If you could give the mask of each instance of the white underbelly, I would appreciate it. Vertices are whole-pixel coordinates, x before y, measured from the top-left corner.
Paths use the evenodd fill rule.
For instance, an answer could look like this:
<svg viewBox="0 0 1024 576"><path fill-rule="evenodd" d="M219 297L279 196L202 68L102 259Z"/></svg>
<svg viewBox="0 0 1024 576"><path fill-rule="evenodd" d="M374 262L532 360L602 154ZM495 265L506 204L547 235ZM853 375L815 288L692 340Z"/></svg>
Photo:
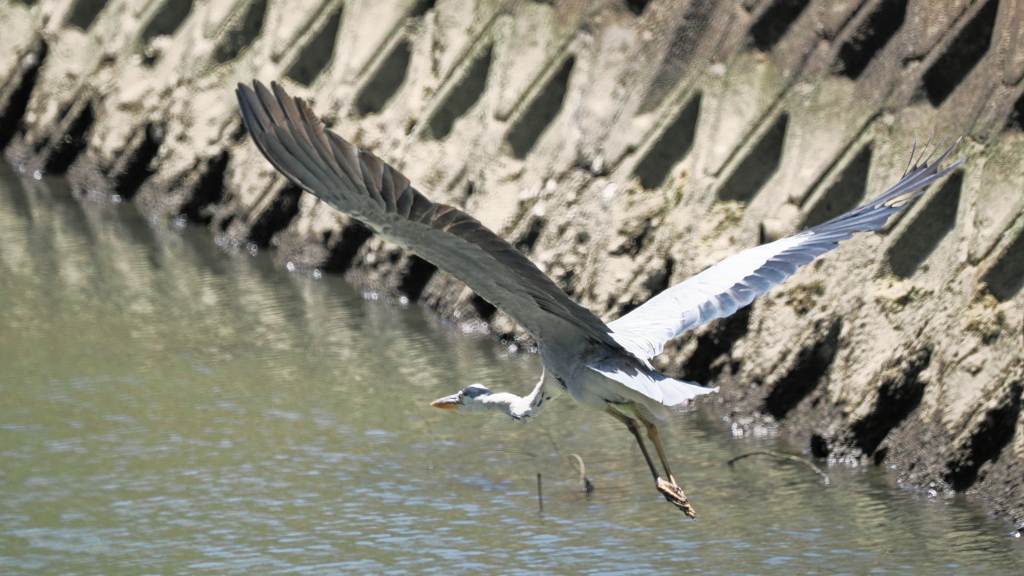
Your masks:
<svg viewBox="0 0 1024 576"><path fill-rule="evenodd" d="M590 368L582 367L572 380L567 381L567 389L570 395L579 403L585 406L599 410L605 411L609 405L614 405L617 410L631 416L635 416L636 411L642 410L647 418L666 419L669 413L665 405L620 382L613 380Z"/></svg>
<svg viewBox="0 0 1024 576"><path fill-rule="evenodd" d="M584 368L575 374L573 378L566 383L568 392L576 401L582 405L599 410L604 411L609 403L614 404L620 404L629 403L634 395L626 386L605 377L595 371Z"/></svg>

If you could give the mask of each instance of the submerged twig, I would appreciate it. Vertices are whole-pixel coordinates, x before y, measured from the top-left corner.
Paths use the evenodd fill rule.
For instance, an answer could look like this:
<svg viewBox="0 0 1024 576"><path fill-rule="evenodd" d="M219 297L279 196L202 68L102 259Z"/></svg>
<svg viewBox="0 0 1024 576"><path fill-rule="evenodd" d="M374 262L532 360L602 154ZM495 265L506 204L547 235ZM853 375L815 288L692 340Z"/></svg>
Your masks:
<svg viewBox="0 0 1024 576"><path fill-rule="evenodd" d="M822 478L823 483L827 485L831 482L828 475L812 463L798 456L778 452L770 450L762 450L760 451L755 451L739 455L723 463L730 466L738 460L752 456L761 455L765 455L787 460L798 462L806 466Z"/></svg>
<svg viewBox="0 0 1024 576"><path fill-rule="evenodd" d="M537 489L538 499L539 513L543 515L543 507L542 484L542 475L538 471L537 476Z"/></svg>
<svg viewBox="0 0 1024 576"><path fill-rule="evenodd" d="M594 487L592 479L586 477L585 472L585 465L582 458L577 454L574 453L570 455L578 461L579 469L579 481L583 486L585 493L590 494L594 489Z"/></svg>

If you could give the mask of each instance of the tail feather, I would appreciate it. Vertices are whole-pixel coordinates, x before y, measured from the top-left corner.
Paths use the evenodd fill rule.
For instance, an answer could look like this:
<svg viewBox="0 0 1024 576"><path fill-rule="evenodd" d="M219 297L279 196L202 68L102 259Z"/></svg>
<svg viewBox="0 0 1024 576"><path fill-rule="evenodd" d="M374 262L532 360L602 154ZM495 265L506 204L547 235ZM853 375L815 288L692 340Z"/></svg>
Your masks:
<svg viewBox="0 0 1024 576"><path fill-rule="evenodd" d="M702 395L719 392L719 387L711 388L688 382L675 379L648 368L641 367L605 366L591 364L588 368L611 380L623 385L637 395L623 394L624 400L634 400L644 405L660 418L667 413L663 407L678 405Z"/></svg>

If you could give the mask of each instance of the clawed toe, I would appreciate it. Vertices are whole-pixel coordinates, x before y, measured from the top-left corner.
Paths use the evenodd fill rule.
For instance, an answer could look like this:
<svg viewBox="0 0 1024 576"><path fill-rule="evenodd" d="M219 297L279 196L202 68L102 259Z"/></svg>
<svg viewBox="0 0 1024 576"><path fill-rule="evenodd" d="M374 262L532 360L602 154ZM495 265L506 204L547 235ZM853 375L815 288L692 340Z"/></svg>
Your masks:
<svg viewBox="0 0 1024 576"><path fill-rule="evenodd" d="M667 500L678 508L690 518L696 518L696 512L688 502L688 500L680 487L674 481L670 483L659 477L657 480L657 489L664 495Z"/></svg>

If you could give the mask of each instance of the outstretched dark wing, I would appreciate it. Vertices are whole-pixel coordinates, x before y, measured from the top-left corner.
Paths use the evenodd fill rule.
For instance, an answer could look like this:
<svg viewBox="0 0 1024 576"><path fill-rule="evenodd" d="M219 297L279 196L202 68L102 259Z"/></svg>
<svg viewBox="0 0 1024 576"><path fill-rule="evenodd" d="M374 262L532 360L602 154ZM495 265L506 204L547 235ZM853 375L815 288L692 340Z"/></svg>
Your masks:
<svg viewBox="0 0 1024 576"><path fill-rule="evenodd" d="M237 93L244 123L259 149L275 167L290 180L334 208L357 219L383 238L415 253L465 283L480 296L510 316L540 342L599 341L618 348L607 326L587 309L574 302L523 254L464 212L450 206L433 203L410 185L407 178L372 154L359 149L326 128L301 99L288 96L275 82L270 89L256 81L253 88L240 84Z"/></svg>
<svg viewBox="0 0 1024 576"><path fill-rule="evenodd" d="M685 331L714 319L728 316L781 283L796 272L800 266L810 263L817 257L837 247L839 241L850 238L855 232L878 230L888 221L889 217L903 210L930 184L961 165L963 158L940 172L937 167L954 151L956 143L932 164L915 165L890 189L863 205L822 224L785 238L741 252L662 292L628 314L608 324L617 340L624 348L640 358L651 358L661 353L666 342Z"/></svg>

